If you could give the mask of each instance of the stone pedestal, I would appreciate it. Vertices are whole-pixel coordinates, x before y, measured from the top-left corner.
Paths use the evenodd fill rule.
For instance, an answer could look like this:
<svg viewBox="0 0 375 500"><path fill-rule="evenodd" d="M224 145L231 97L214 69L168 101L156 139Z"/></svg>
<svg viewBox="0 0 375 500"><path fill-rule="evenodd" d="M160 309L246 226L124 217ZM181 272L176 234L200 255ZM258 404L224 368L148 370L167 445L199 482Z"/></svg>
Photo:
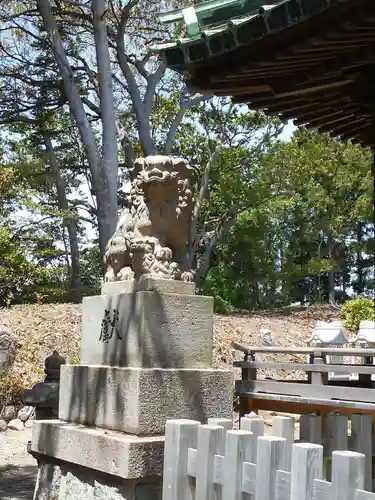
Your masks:
<svg viewBox="0 0 375 500"><path fill-rule="evenodd" d="M125 367L166 368L210 368L212 363L213 298L186 294L161 293L157 291L140 291L133 293L126 293L88 297L83 300L82 333L80 361L84 365L104 365Z"/></svg>
<svg viewBox="0 0 375 500"><path fill-rule="evenodd" d="M221 370L124 368L87 366L66 366L63 371L60 392L59 419L66 421L104 428L142 436L163 434L166 420L171 419L184 418L192 420L207 421L209 417L230 418L233 403L228 397L233 387L233 377L231 372Z"/></svg>
<svg viewBox="0 0 375 500"><path fill-rule="evenodd" d="M81 365L62 365L61 372L58 421L38 421L33 430L31 452L38 458L40 465L39 477L34 500L87 500L102 499L125 500L160 500L164 444L164 431L166 420L172 418L185 418L205 422L211 417L232 418L233 372L212 369L213 298L194 295L194 286L189 283L147 279L140 282L115 282L104 285L101 296L85 298L83 302Z"/></svg>

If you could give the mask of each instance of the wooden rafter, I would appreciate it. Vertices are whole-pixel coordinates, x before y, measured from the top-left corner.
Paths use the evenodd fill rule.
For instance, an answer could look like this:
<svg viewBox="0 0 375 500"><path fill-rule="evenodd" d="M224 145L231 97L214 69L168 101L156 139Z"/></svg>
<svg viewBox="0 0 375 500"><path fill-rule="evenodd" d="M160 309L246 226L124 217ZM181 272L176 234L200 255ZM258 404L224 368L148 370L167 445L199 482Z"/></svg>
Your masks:
<svg viewBox="0 0 375 500"><path fill-rule="evenodd" d="M191 61L185 65L184 71L188 76L187 84L192 90L224 96L231 95L235 103L247 103L254 109L262 109L267 115L278 116L285 120L293 119L295 124L316 127L320 130L347 139L351 138L361 143L375 145L375 91L375 2L371 0L346 0L325 13L316 13L311 18L252 39L251 31L263 30L261 24L248 25L248 32L241 27L235 32L220 34L220 28L213 38L206 36L205 49L200 52L184 48L191 56ZM232 44L237 34L239 42Z"/></svg>

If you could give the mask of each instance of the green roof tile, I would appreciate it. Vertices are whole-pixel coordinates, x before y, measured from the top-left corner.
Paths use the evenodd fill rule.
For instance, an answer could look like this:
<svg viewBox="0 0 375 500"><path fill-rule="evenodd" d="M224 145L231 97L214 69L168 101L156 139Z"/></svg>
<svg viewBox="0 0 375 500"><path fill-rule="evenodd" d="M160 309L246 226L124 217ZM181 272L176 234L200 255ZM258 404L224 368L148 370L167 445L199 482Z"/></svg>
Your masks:
<svg viewBox="0 0 375 500"><path fill-rule="evenodd" d="M187 37L152 47L152 51L160 53L169 67L178 71L184 70L186 66L234 49L239 46L249 44L254 41L262 38L271 32L276 32L339 3L347 2L351 0L283 0L276 2L269 2L265 6L260 0L211 0L192 6L196 14L194 26L187 26ZM165 23L171 23L186 20L186 15L182 9L160 14L160 20ZM215 14L221 11L223 15L220 22ZM213 24L208 23L208 19L217 19ZM190 12L190 19L194 18Z"/></svg>

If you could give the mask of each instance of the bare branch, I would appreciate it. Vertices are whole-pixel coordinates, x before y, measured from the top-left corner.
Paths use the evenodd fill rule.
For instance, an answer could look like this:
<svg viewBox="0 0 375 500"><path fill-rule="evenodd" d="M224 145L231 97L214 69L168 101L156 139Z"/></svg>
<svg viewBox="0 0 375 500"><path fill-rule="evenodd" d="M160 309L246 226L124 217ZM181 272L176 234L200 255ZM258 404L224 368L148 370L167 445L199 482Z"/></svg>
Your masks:
<svg viewBox="0 0 375 500"><path fill-rule="evenodd" d="M101 116L101 114L100 107L87 98L86 97L82 97L82 100L83 104L84 104L100 118Z"/></svg>
<svg viewBox="0 0 375 500"><path fill-rule="evenodd" d="M83 144L85 145L89 163L94 178L97 185L101 184L101 178L98 152L94 135L89 123L88 117L85 111L79 90L73 76L55 20L51 8L49 0L38 0L38 7L43 19L45 28L50 37L53 51L64 82L65 91L70 103L72 112L81 136Z"/></svg>
<svg viewBox="0 0 375 500"><path fill-rule="evenodd" d="M164 63L160 63L158 69L153 73L148 76L148 81L145 95L144 100L145 107L149 117L151 113L153 100L155 95L156 87L163 77L166 71L166 67Z"/></svg>
<svg viewBox="0 0 375 500"><path fill-rule="evenodd" d="M203 95L187 100L186 100L181 97L180 102L180 108L178 112L172 122L167 134L167 136L164 148L164 154L169 155L172 149L174 140L178 129L182 121L187 110L188 109L202 102L209 100L213 96L206 95Z"/></svg>
<svg viewBox="0 0 375 500"><path fill-rule="evenodd" d="M123 8L121 15L121 19L118 32L115 38L116 46L116 53L119 65L127 84L127 88L135 111L140 140L145 155L153 154L155 151L155 145L150 134L149 125L149 116L142 100L138 85L134 75L129 65L129 60L125 50L124 36L131 9L135 6L138 0L133 0L128 3L126 7Z"/></svg>

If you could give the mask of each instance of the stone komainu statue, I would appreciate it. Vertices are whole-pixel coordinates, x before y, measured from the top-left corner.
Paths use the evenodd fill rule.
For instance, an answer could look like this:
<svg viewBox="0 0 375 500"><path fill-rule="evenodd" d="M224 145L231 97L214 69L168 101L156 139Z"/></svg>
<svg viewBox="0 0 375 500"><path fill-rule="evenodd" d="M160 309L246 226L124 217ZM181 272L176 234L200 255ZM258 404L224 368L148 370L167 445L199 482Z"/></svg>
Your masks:
<svg viewBox="0 0 375 500"><path fill-rule="evenodd" d="M13 333L10 328L4 325L0 319L0 376L8 371L12 366L14 362L16 354L16 342L15 337Z"/></svg>
<svg viewBox="0 0 375 500"><path fill-rule="evenodd" d="M115 233L108 243L105 256L107 267L105 278L106 282L137 279L144 277L190 281L194 280L191 270L187 268L187 248L193 204L193 198L189 183L193 168L183 159L164 156L151 156L135 161L129 198L129 206L121 215Z"/></svg>

